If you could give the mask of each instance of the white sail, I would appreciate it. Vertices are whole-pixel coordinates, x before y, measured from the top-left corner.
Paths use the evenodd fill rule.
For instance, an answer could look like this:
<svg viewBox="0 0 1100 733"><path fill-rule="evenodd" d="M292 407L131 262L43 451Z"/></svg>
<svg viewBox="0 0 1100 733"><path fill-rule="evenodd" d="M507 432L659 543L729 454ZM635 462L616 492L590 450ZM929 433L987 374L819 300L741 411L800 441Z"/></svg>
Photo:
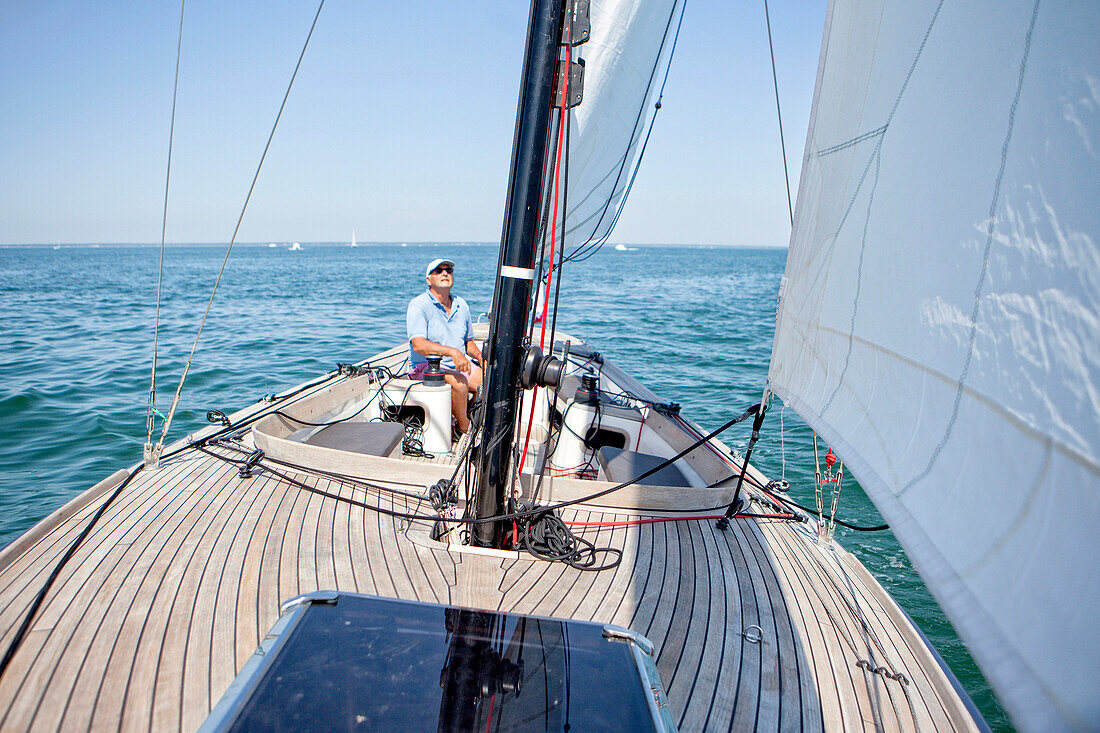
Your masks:
<svg viewBox="0 0 1100 733"><path fill-rule="evenodd" d="M1098 606L1100 594L1100 246L1100 5L1017 0L995 4L835 2L830 5L770 370L771 388L832 444L881 510L1018 725L1033 730L1094 728L1100 720Z"/></svg>
<svg viewBox="0 0 1100 733"><path fill-rule="evenodd" d="M583 102L574 108L569 137L568 188L565 248L570 253L603 242L614 226L630 185L654 110L653 102L663 79L682 6L678 0L593 0L590 11L591 29L590 40L574 49L574 57L584 61Z"/></svg>

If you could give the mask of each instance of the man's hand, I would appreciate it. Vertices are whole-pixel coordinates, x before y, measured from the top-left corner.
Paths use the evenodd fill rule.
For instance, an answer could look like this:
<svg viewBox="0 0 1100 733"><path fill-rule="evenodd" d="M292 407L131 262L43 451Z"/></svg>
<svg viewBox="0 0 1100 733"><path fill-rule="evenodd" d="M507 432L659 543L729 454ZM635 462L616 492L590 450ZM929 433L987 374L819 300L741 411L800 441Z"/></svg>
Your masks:
<svg viewBox="0 0 1100 733"><path fill-rule="evenodd" d="M451 356L458 371L465 372L469 372L471 368L470 359L458 349L451 349Z"/></svg>

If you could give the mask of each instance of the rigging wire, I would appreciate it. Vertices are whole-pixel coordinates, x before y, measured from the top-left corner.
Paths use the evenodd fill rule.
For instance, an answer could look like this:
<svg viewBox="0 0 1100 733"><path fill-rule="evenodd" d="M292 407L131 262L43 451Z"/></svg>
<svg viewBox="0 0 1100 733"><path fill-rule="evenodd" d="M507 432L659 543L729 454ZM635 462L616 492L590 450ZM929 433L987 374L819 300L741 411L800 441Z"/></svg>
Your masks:
<svg viewBox="0 0 1100 733"><path fill-rule="evenodd" d="M163 268L166 238L166 223L169 200L169 191L171 164L174 136L174 121L176 108L184 15L185 0L181 0L180 9L180 16L170 121L170 129L167 162L161 239L158 269L158 277L153 339L153 348L151 370L151 382L147 408L146 422L147 434L145 445L148 451L152 449L152 435L154 431L154 415L156 411L156 378L158 355L159 321L162 294Z"/></svg>
<svg viewBox="0 0 1100 733"><path fill-rule="evenodd" d="M720 519L725 515L703 515L643 518L634 520L625 520L594 522L585 522L569 521L563 523L568 526L591 527L612 527L635 526L676 521L703 521ZM773 513L749 513L739 512L731 518L755 518L792 520L797 516L787 513L783 514ZM725 505L716 508L724 509Z"/></svg>
<svg viewBox="0 0 1100 733"><path fill-rule="evenodd" d="M282 114L324 4L324 0L321 0L299 56L252 180L217 277L177 389L168 415L165 420L156 450L157 454L161 451L178 405L184 384L189 372L195 352L219 285L223 275L250 200Z"/></svg>
<svg viewBox="0 0 1100 733"><path fill-rule="evenodd" d="M786 185L787 200L790 223L793 229L793 208L789 177L787 157L784 139L776 70L768 4L767 0L764 0L764 6L768 37L772 72L773 78L780 138L783 161L784 176Z"/></svg>
<svg viewBox="0 0 1100 733"><path fill-rule="evenodd" d="M781 470L781 480L786 482L785 439L784 415L786 407L785 402L781 408L779 417L780 423Z"/></svg>
<svg viewBox="0 0 1100 733"><path fill-rule="evenodd" d="M368 408L375 398L380 398L380 404L382 401L383 390L390 381L396 378L391 372L387 378L380 382L377 391L369 398L364 403L358 410L350 415L329 421L321 422L313 422L302 419L286 413L279 409L273 410L270 414L275 414L307 427L326 427L349 421L363 412ZM389 372L390 371L383 367L378 370Z"/></svg>
<svg viewBox="0 0 1100 733"><path fill-rule="evenodd" d="M564 127L568 124L569 112L568 85L572 63L572 48L570 44L571 22L566 29L565 44L566 52L561 95L560 107L558 115L558 127L553 187L553 211L550 223L550 238L549 267L546 276L546 286L542 306L543 317L540 326L540 348L545 348L546 322L548 315L550 289L554 272L553 261L556 243L560 193L562 186L562 156L566 132Z"/></svg>
<svg viewBox="0 0 1100 733"><path fill-rule="evenodd" d="M45 597L65 566L108 509L125 488L142 469L143 465L139 464L127 476L98 510L54 567L33 601L0 662L0 678L4 674L16 652L20 647ZM155 386L163 262L166 236L166 222L170 177L171 157L181 49L185 0L181 0L181 5L170 130L160 257L150 394L147 410L147 444L151 444L153 428L152 422L155 409ZM297 64L262 156L220 271L185 369L163 428L160 439L153 455L158 456L163 449L165 439L173 416L178 405L180 394L212 302L246 209L280 116L325 0L321 0ZM193 447L186 444L164 457L170 457Z"/></svg>

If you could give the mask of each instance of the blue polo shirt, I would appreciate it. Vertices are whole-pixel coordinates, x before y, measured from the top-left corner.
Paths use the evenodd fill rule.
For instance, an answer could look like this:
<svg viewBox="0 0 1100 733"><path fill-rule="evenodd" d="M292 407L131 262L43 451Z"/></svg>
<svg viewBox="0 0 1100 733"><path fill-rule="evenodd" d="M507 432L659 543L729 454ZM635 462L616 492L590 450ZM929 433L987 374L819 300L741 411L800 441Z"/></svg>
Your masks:
<svg viewBox="0 0 1100 733"><path fill-rule="evenodd" d="M465 343L474 339L470 310L465 300L457 296L452 296L452 305L450 314L429 289L412 299L407 310L407 332L410 343L410 368L426 361L426 357L414 351L411 345L412 338L423 337L432 342L457 349L465 353ZM444 357L442 361L443 366L454 368L454 362L450 357Z"/></svg>

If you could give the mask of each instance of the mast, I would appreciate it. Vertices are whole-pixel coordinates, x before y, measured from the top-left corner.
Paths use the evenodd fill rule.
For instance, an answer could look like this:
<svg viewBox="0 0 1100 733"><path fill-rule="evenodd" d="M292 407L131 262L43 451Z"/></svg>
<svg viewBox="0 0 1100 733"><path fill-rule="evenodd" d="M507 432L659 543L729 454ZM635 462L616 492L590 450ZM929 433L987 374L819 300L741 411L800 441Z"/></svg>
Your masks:
<svg viewBox="0 0 1100 733"><path fill-rule="evenodd" d="M546 174L554 81L557 74L563 15L562 0L532 0L502 239L493 303L485 389L483 393L484 427L481 441L482 453L473 503L473 516L478 519L503 513L520 389L520 375L524 354L523 341L531 296L534 260L540 221L542 186ZM473 524L471 544L493 547L501 545L501 522Z"/></svg>

